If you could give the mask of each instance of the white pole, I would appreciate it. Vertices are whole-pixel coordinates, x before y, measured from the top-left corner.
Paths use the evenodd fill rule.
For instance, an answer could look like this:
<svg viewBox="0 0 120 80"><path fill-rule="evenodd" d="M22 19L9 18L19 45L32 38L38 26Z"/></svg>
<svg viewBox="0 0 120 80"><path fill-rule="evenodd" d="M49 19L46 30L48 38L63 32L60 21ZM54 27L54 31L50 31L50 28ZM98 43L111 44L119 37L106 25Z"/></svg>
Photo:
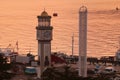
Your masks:
<svg viewBox="0 0 120 80"><path fill-rule="evenodd" d="M118 49L120 49L120 36L119 39L119 44Z"/></svg>
<svg viewBox="0 0 120 80"><path fill-rule="evenodd" d="M87 56L86 58L87 52L87 8L84 6L82 6L79 11L79 67L78 65L79 69L79 76L86 77L87 77Z"/></svg>

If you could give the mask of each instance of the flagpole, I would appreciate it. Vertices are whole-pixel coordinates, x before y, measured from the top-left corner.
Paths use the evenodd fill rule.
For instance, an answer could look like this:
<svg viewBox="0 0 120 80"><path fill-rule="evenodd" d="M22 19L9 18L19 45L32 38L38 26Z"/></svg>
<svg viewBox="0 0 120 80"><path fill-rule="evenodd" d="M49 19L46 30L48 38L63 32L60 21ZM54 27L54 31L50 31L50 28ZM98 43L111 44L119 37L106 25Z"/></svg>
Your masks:
<svg viewBox="0 0 120 80"><path fill-rule="evenodd" d="M19 50L18 45L18 41L17 40L16 45L17 53Z"/></svg>

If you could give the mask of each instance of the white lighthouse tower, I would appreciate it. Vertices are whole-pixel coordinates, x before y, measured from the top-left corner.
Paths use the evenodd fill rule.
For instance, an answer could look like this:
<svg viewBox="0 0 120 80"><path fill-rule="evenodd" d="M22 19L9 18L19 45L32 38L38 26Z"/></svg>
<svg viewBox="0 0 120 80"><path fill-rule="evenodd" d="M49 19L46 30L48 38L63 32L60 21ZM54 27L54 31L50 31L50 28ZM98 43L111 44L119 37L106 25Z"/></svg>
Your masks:
<svg viewBox="0 0 120 80"><path fill-rule="evenodd" d="M87 8L85 6L81 6L83 7L80 7L79 14L79 76L86 77L87 77Z"/></svg>
<svg viewBox="0 0 120 80"><path fill-rule="evenodd" d="M51 23L51 15L50 17L46 11L43 11L40 16L37 16L38 20L38 26L36 27L37 33L38 47L38 58L40 62L40 74L42 74L46 66L47 67L51 66L51 46L52 34L52 30L53 28L50 23Z"/></svg>

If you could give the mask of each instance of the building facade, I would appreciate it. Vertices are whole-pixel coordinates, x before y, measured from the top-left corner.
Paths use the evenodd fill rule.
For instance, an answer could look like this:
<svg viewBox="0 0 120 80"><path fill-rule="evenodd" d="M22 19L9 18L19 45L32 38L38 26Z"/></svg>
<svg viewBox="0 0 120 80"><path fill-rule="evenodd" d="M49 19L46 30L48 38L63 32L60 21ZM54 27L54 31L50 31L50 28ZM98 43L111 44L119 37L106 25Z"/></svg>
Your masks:
<svg viewBox="0 0 120 80"><path fill-rule="evenodd" d="M87 77L87 8L85 6L81 6L83 7L80 7L79 14L79 76L86 77Z"/></svg>

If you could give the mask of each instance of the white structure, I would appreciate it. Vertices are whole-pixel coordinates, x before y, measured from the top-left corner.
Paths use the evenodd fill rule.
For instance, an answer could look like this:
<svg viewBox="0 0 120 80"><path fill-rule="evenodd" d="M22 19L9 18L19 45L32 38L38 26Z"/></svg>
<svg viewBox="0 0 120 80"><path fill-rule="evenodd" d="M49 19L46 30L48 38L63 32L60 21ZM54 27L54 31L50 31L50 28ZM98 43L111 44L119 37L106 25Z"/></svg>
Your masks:
<svg viewBox="0 0 120 80"><path fill-rule="evenodd" d="M120 49L117 50L119 51L117 51L115 57L116 55L116 61L120 61Z"/></svg>
<svg viewBox="0 0 120 80"><path fill-rule="evenodd" d="M15 56L15 62L19 63L23 63L26 64L30 62L30 57L26 56L21 56L23 55L19 56Z"/></svg>
<svg viewBox="0 0 120 80"><path fill-rule="evenodd" d="M81 6L83 7L80 7L79 14L79 76L86 77L87 77L87 8L85 6Z"/></svg>
<svg viewBox="0 0 120 80"><path fill-rule="evenodd" d="M37 16L38 20L38 26L36 27L37 31L37 35L38 45L38 58L40 61L40 72L41 70L40 74L42 74L45 69L45 67L51 66L51 45L52 35L52 31L53 27L50 25L51 21L51 15L50 17L46 11L43 11L40 16Z"/></svg>
<svg viewBox="0 0 120 80"><path fill-rule="evenodd" d="M116 57L116 61L119 61L120 63L120 41L119 39L119 43L118 50L115 55ZM120 37L118 38L120 39Z"/></svg>

